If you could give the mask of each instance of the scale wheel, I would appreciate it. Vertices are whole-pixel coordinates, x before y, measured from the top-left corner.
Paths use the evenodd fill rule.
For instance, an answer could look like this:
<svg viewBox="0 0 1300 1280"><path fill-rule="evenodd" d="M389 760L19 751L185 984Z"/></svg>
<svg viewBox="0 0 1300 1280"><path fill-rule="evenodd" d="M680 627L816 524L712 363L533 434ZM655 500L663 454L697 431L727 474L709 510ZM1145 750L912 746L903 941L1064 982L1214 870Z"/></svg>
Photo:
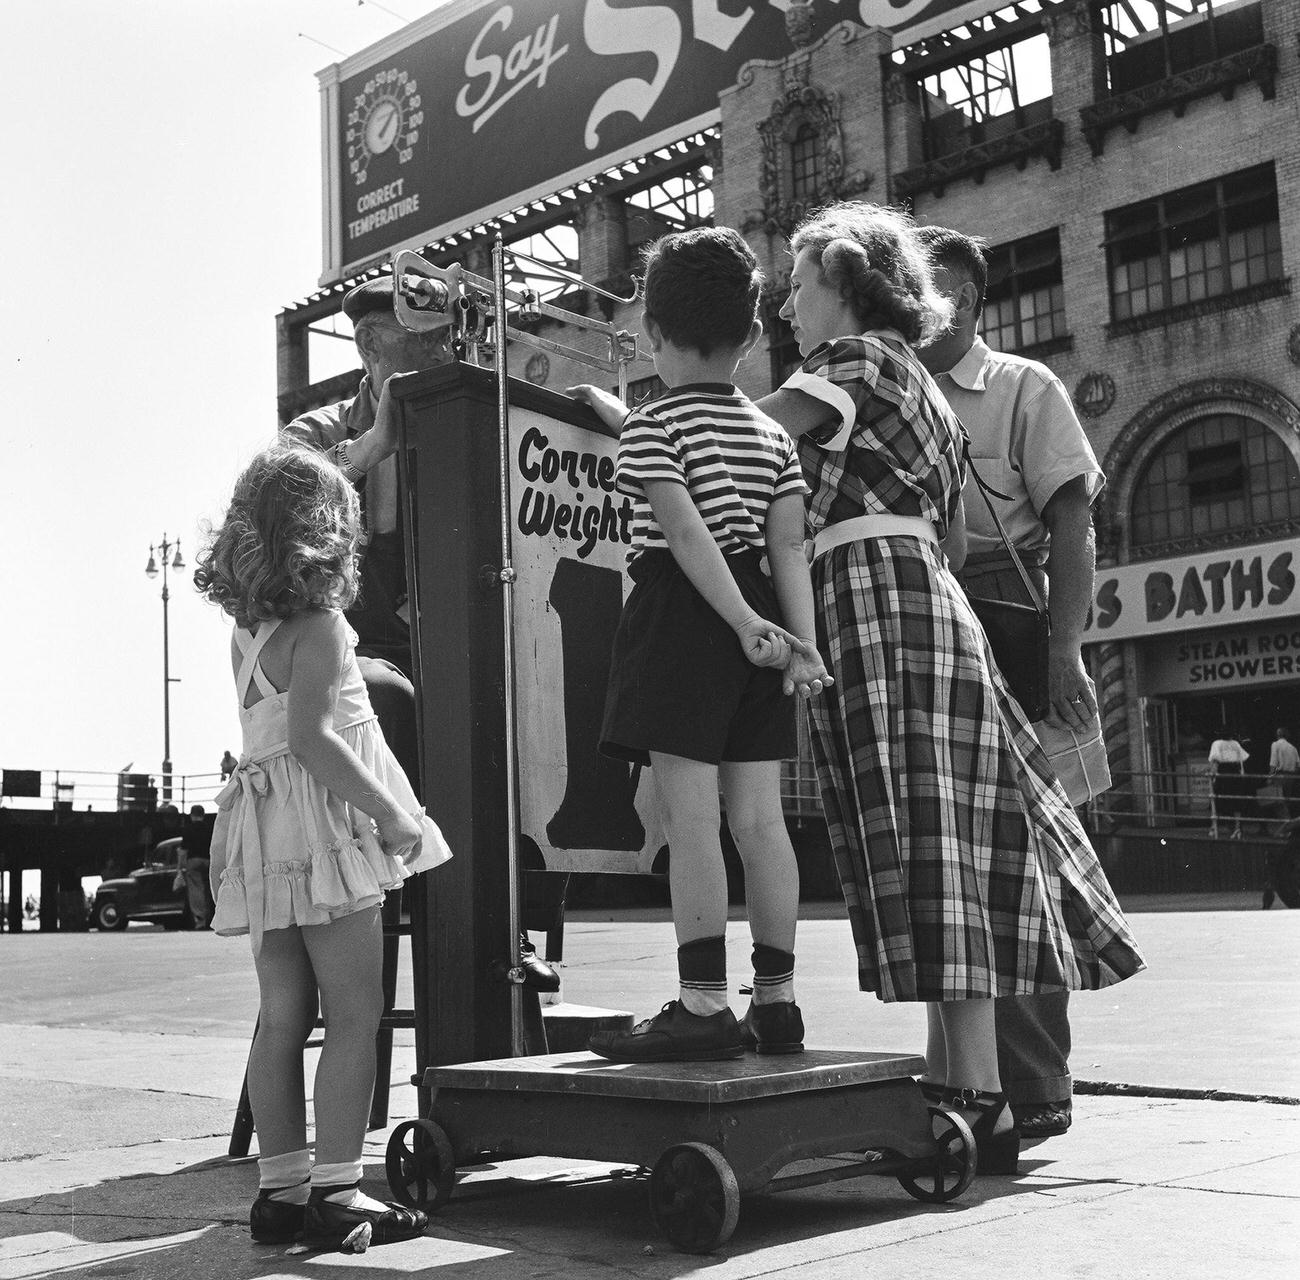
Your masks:
<svg viewBox="0 0 1300 1280"><path fill-rule="evenodd" d="M404 1121L391 1134L386 1151L385 1166L389 1190L400 1204L430 1212L439 1208L450 1198L456 1173L453 1151L448 1136L440 1126L426 1119Z"/></svg>
<svg viewBox="0 0 1300 1280"><path fill-rule="evenodd" d="M679 1251L698 1254L708 1253L730 1239L738 1220L740 1201L739 1187L731 1167L716 1149L706 1144L691 1142L668 1148L654 1165L649 1182L650 1211L656 1224Z"/></svg>
<svg viewBox="0 0 1300 1280"><path fill-rule="evenodd" d="M960 1114L946 1106L930 1106L929 1111L935 1130L936 1155L928 1161L918 1161L918 1174L898 1174L899 1183L913 1198L932 1203L945 1203L962 1194L974 1180L977 1166L976 1142L969 1126Z"/></svg>

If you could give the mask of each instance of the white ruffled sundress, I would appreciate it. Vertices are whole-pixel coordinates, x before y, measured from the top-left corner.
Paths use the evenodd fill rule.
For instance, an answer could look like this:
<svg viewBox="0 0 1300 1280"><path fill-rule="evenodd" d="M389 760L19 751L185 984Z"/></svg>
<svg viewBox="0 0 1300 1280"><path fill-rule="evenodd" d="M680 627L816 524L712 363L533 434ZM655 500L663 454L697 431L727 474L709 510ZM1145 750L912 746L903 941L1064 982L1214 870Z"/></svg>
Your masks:
<svg viewBox="0 0 1300 1280"><path fill-rule="evenodd" d="M385 890L399 886L410 875L436 867L453 856L435 822L424 813L403 770L389 748L370 703L355 656L356 635L348 628L348 645L333 722L335 731L423 828L420 856L409 866L383 852L373 820L325 788L289 753L286 692L277 691L260 668L259 653L283 619L263 622L256 633L237 627L234 634L243 659L236 679L244 749L234 773L217 798L218 810L212 839L210 874L216 906L211 928L222 936L249 933L256 952L265 930L322 924L382 902ZM245 708L250 682L255 683L263 698Z"/></svg>

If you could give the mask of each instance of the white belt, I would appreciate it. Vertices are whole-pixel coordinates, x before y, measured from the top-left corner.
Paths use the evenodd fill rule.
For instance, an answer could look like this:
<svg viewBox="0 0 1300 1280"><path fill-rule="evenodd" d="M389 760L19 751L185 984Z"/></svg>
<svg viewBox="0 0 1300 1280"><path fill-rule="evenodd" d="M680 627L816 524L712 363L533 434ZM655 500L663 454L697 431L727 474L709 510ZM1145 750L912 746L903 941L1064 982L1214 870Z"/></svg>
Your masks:
<svg viewBox="0 0 1300 1280"><path fill-rule="evenodd" d="M895 536L905 536L919 538L937 545L939 540L932 522L920 517L907 517L888 514L874 514L848 519L823 528L814 539L813 559L836 547L872 538Z"/></svg>

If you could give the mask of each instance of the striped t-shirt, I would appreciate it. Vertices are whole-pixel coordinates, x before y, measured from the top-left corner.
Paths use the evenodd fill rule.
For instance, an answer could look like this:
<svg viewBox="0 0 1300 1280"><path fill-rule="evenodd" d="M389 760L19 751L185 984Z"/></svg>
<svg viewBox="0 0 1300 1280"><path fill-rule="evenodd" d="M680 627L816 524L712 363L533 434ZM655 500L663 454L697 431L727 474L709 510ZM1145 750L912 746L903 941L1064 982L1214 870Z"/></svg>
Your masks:
<svg viewBox="0 0 1300 1280"><path fill-rule="evenodd" d="M669 548L644 492L646 481L670 481L684 485L724 555L750 548L764 551L767 511L775 497L808 493L793 442L786 432L730 383L697 383L677 387L631 412L622 429L618 453L617 488L633 499L631 558L645 550Z"/></svg>

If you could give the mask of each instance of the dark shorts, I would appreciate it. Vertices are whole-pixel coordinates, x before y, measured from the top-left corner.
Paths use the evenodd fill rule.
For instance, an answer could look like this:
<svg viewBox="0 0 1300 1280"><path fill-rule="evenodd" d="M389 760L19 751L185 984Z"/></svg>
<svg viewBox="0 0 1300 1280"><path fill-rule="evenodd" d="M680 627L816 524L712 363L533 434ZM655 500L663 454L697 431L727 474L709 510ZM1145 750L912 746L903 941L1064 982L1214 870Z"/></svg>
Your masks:
<svg viewBox="0 0 1300 1280"><path fill-rule="evenodd" d="M724 761L765 761L791 758L796 754L795 699L782 694L782 671L755 667L746 658L735 633L697 591L667 550L641 553L629 568L634 586L624 606L615 636L600 744L602 754L645 765L652 751L714 764ZM761 617L774 621L781 617L773 585L761 568L758 552L727 556L727 563L746 600Z"/></svg>

